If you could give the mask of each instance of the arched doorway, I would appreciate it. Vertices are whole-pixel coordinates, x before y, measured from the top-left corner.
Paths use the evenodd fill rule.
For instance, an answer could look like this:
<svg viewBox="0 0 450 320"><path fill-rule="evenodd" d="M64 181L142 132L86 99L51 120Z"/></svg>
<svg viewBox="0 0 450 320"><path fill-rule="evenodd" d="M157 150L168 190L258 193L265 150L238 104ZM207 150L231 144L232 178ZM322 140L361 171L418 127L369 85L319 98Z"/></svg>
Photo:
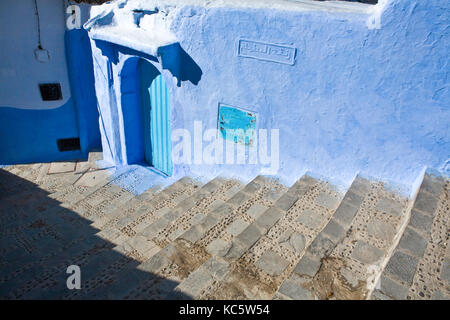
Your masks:
<svg viewBox="0 0 450 320"><path fill-rule="evenodd" d="M121 73L121 99L124 127L125 144L127 164L140 163L144 162L165 174L171 176L173 168L171 153L172 152L170 118L170 93L167 84L158 69L145 59L136 57L128 59L123 66Z"/></svg>

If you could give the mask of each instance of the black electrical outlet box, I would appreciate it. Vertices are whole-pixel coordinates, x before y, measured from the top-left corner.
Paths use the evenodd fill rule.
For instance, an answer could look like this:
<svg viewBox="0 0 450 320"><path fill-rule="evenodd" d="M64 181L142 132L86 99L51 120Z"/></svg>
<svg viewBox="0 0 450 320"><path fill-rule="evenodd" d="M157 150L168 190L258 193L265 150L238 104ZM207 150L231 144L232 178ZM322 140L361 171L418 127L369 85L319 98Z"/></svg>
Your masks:
<svg viewBox="0 0 450 320"><path fill-rule="evenodd" d="M68 138L66 139L61 139L57 140L57 142L58 150L62 152L67 151L71 151L80 150L81 148L80 143L80 139L78 138Z"/></svg>
<svg viewBox="0 0 450 320"><path fill-rule="evenodd" d="M62 96L61 85L58 83L45 83L43 84L39 84L41 95L43 101L51 101L62 100Z"/></svg>

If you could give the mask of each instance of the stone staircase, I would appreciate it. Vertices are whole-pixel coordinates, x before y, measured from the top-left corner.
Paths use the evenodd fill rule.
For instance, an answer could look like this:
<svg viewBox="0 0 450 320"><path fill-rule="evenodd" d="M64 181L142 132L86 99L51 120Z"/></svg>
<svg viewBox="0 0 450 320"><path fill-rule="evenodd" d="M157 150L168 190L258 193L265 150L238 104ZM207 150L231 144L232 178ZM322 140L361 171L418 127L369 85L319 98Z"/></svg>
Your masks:
<svg viewBox="0 0 450 320"><path fill-rule="evenodd" d="M88 161L8 166L0 170L0 299L307 299L450 299L450 249L449 240L450 220L449 181L427 174L414 201L403 198L390 191L380 182L370 181L357 176L344 196L328 182L305 175L289 188L268 177L258 176L245 185L238 181L218 177L205 184L186 177L166 187L156 184L137 196L123 185L139 184L141 179L134 167L114 171L97 168L96 163L102 154L92 153ZM77 265L81 267L82 286L80 290L67 290L68 265Z"/></svg>

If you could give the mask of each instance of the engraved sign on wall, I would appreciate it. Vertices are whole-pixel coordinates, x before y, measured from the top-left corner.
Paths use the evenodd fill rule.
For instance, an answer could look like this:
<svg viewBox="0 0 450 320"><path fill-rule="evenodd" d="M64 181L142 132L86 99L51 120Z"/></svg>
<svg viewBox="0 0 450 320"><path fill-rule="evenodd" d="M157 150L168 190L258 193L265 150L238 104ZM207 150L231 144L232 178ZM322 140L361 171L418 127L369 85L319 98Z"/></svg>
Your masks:
<svg viewBox="0 0 450 320"><path fill-rule="evenodd" d="M238 56L280 63L291 65L295 63L296 48L291 46L271 44L269 43L255 41L243 39L239 39L238 50Z"/></svg>

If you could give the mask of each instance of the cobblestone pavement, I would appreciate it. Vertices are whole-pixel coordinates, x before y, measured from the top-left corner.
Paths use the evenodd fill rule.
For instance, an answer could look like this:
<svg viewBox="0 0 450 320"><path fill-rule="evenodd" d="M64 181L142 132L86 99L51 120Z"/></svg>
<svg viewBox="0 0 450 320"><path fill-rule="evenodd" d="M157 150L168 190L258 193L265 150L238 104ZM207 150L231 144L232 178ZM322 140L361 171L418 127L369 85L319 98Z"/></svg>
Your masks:
<svg viewBox="0 0 450 320"><path fill-rule="evenodd" d="M426 173L415 200L405 199L387 189L383 183L356 177L349 189L343 195L330 183L305 175L289 188L269 177L259 176L244 186L240 181L218 177L205 184L186 177L164 187L157 183L144 187L146 191L137 196L134 190L142 188L143 179L139 167L131 167L115 171L97 168L101 153L91 153L88 161L7 166L0 170L0 298L5 299L450 299L450 255L449 236L450 224L449 181ZM69 290L66 284L69 265L78 265L81 271L81 290Z"/></svg>

